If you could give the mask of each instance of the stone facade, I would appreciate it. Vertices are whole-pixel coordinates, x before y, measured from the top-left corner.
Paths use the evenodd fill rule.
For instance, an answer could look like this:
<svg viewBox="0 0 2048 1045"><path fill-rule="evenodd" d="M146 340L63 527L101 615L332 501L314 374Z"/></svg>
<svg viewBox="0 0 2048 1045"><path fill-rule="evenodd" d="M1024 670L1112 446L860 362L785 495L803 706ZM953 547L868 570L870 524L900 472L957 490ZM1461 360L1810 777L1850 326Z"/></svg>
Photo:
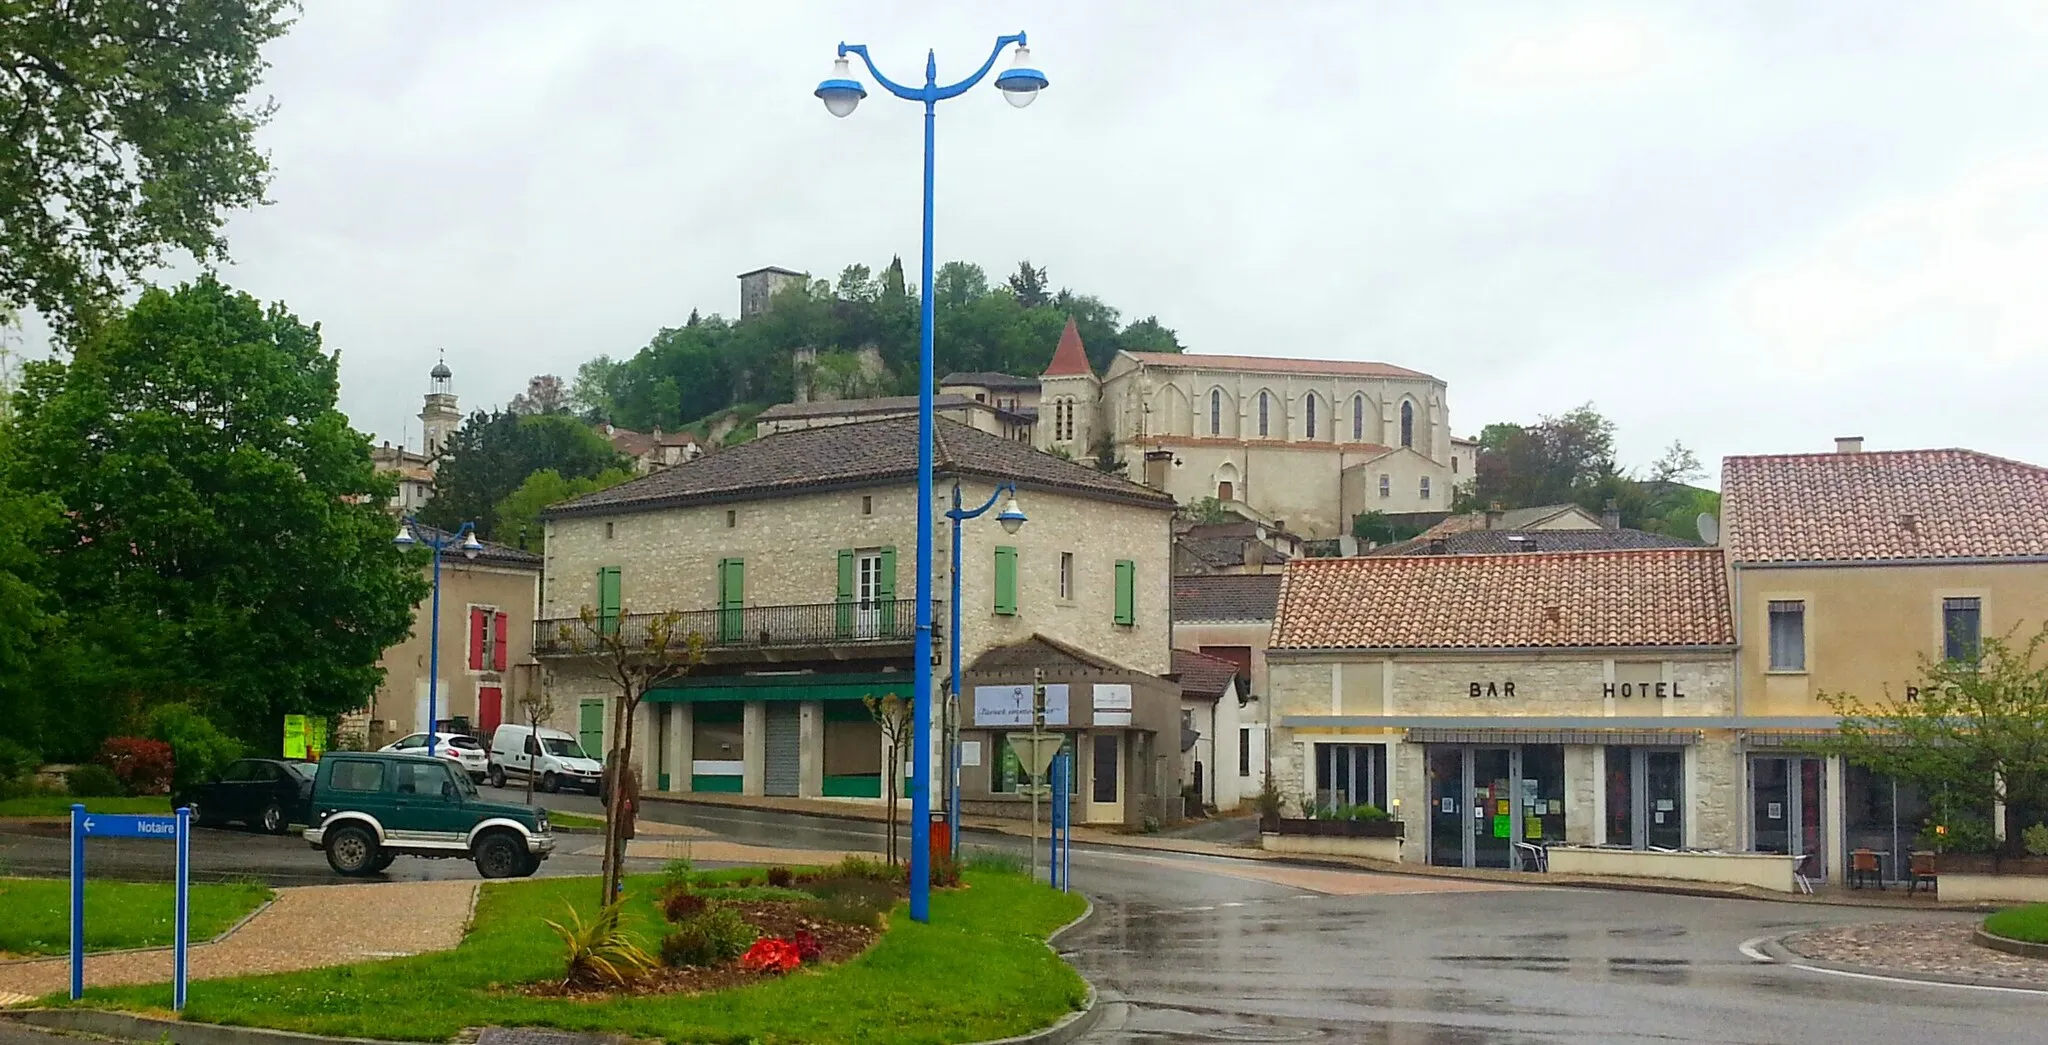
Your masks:
<svg viewBox="0 0 2048 1045"><path fill-rule="evenodd" d="M513 667L530 661L538 571L464 561L457 551L444 554L441 597L439 679L435 713L440 722L463 719L480 732L488 733L480 695L486 689L498 690L500 720L518 720ZM371 704L368 738L373 747L426 728L432 615L430 597L416 606L414 630L405 640L386 649L378 664L385 673ZM496 670L494 654L480 670L469 667L471 615L473 608L506 615L506 670ZM562 728L574 708L567 712L559 711L552 724Z"/></svg>

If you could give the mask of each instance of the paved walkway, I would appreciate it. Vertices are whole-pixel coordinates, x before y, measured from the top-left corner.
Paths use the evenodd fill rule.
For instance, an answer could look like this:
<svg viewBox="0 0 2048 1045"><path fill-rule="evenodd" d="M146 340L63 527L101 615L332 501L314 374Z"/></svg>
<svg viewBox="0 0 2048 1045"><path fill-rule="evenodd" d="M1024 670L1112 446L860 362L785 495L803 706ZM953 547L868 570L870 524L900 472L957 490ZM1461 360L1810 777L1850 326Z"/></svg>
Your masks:
<svg viewBox="0 0 2048 1045"><path fill-rule="evenodd" d="M278 889L276 900L222 941L194 945L189 952L189 975L196 980L324 967L454 948L461 940L469 921L477 886L473 880L316 886ZM168 982L172 977L172 951L162 949L87 956L84 981L90 986ZM10 1004L66 989L69 981L68 958L57 958L0 965L0 1004Z"/></svg>

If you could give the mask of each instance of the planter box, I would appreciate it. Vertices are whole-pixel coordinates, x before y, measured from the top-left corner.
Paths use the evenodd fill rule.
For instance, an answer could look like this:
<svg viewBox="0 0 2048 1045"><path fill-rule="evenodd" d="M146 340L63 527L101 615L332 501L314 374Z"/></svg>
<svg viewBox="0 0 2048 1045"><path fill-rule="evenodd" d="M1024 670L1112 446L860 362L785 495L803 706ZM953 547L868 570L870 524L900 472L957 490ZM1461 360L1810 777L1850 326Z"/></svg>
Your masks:
<svg viewBox="0 0 2048 1045"><path fill-rule="evenodd" d="M1404 836L1404 823L1398 820L1363 821L1278 818L1263 818L1261 822L1262 833L1289 836L1344 838L1399 839Z"/></svg>
<svg viewBox="0 0 2048 1045"><path fill-rule="evenodd" d="M1553 873L1679 880L1750 886L1767 890L1790 893L1797 889L1794 871L1801 858L1789 855L1752 853L1664 852L1602 847L1551 846L1548 851L1548 870Z"/></svg>
<svg viewBox="0 0 2048 1045"><path fill-rule="evenodd" d="M1936 874L1945 877L1953 874L1966 875L2009 875L2048 876L2048 857L2033 856L2005 857L1993 854L1970 854L1942 853L1935 857Z"/></svg>
<svg viewBox="0 0 2048 1045"><path fill-rule="evenodd" d="M1397 829L1391 835L1384 833L1370 836L1327 833L1293 833L1261 832L1261 848L1271 852L1358 857L1390 863L1401 862L1402 839ZM1385 825L1372 824L1359 826L1381 827Z"/></svg>
<svg viewBox="0 0 2048 1045"><path fill-rule="evenodd" d="M1941 854L1936 857L1937 888L1939 897L1946 902L2048 903L2048 857L2027 857L2007 858L1982 854Z"/></svg>

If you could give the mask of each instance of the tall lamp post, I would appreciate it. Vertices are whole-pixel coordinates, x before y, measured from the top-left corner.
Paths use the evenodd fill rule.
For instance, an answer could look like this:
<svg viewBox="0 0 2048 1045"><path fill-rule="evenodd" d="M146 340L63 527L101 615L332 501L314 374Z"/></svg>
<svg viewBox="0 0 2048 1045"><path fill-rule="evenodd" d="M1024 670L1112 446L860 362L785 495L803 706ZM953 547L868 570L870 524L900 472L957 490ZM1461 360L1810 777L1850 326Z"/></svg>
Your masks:
<svg viewBox="0 0 2048 1045"><path fill-rule="evenodd" d="M1006 533L1016 534L1027 520L1017 503L1015 483L1001 483L983 505L971 511L963 510L961 488L956 480L952 492L952 508L946 513L951 522L951 590L949 642L950 690L955 709L951 722L946 773L948 840L951 851L957 859L959 832L959 773L960 765L958 732L961 717L969 706L963 694L961 675L961 619L962 525L964 521L985 515L1006 493L1010 498L996 518Z"/></svg>
<svg viewBox="0 0 2048 1045"><path fill-rule="evenodd" d="M424 528L427 535L424 541L432 550L432 596L430 634L429 720L427 730L427 755L433 757L438 737L438 659L442 552L449 547L459 548L467 559L474 559L484 548L475 535L473 522L465 522L453 535L433 528ZM423 542L416 531L422 529L413 516L402 517L400 528L392 543L401 548L411 548Z"/></svg>
<svg viewBox="0 0 2048 1045"><path fill-rule="evenodd" d="M933 284L933 195L935 104L965 93L985 77L1005 48L1017 45L1012 66L997 76L995 84L1012 106L1026 107L1049 82L1032 63L1024 32L999 37L986 62L969 77L944 87L937 82L935 54L928 51L925 83L921 88L896 84L878 71L865 45L839 44L832 74L813 92L835 117L850 116L867 92L853 75L847 55L857 53L873 78L894 96L924 105L923 207L921 305L921 366L919 388L919 487L917 551L916 679L914 701L910 891L910 917L922 923L929 920L932 729L932 619L933 461L934 309Z"/></svg>

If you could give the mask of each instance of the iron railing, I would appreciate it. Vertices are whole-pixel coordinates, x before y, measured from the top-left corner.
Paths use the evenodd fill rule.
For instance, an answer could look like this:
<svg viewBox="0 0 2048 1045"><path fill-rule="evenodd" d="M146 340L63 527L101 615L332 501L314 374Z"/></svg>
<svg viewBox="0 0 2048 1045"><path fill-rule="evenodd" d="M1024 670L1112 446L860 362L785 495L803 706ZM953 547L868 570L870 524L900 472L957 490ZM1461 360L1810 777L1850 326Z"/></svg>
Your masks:
<svg viewBox="0 0 2048 1045"><path fill-rule="evenodd" d="M853 602L745 607L677 612L671 647L679 650L689 634L701 635L705 650L780 649L899 643L915 641L916 600L898 599L862 604ZM592 651L599 645L588 624L578 616L536 620L533 645L536 655L565 655ZM635 613L595 619L597 626L624 637L630 647L648 646L651 627L668 613ZM934 600L934 623L943 618L943 604Z"/></svg>

